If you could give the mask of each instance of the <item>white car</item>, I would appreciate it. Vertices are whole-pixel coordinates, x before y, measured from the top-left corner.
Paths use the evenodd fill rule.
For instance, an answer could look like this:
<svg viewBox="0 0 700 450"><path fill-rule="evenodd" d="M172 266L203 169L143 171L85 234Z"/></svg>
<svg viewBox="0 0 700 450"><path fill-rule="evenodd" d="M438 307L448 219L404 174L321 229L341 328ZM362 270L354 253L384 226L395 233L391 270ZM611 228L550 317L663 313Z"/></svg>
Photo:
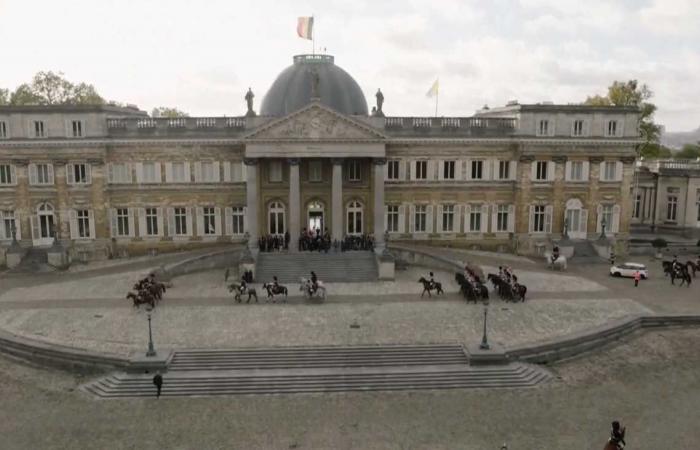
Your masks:
<svg viewBox="0 0 700 450"><path fill-rule="evenodd" d="M641 279L648 279L648 274L647 269L645 265L637 263L628 262L626 263L617 265L613 265L610 269L610 275L618 277L634 277L635 272L639 270Z"/></svg>

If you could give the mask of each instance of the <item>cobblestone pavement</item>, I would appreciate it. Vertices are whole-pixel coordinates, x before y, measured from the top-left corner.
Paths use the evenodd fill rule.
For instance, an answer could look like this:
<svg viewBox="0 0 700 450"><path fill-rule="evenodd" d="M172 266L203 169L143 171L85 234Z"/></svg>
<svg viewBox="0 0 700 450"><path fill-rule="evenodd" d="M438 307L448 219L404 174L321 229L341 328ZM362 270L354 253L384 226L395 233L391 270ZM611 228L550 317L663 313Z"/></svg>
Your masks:
<svg viewBox="0 0 700 450"><path fill-rule="evenodd" d="M676 449L695 450L700 439L697 406L700 402L700 349L700 328L649 332L636 335L605 351L550 367L560 378L533 389L503 390L466 390L239 397L152 399L100 401L75 390L86 378L28 367L0 358L0 448L14 450L95 448L104 449L390 449L433 450L438 449L497 450L506 441L510 450L602 449L612 420L619 419L628 427L628 448L638 450Z"/></svg>

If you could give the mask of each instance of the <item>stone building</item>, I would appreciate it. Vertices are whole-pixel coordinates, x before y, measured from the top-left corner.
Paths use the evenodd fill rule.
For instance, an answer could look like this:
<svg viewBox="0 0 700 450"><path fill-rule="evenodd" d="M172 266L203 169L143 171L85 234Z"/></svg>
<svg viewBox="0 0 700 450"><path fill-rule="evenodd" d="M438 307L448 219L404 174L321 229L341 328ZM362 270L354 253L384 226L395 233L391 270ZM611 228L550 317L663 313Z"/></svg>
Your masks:
<svg viewBox="0 0 700 450"><path fill-rule="evenodd" d="M107 106L0 106L0 238L4 249L12 242L12 229L22 247L44 247L58 240L74 259L95 259L247 240L254 251L260 235L289 233L296 238L303 228L327 228L335 240L348 235L372 234L380 251L387 235L391 241L423 241L444 245L534 253L562 237L566 218L569 238L581 240L597 238L603 229L623 248L629 232L635 149L640 142L637 126L638 112L635 108L542 104L522 105L514 102L505 107L481 110L466 117L407 117L386 115L381 95L371 113L359 84L327 55L300 55L280 74L264 98L259 114L254 113L251 93L246 114L234 117L151 118L138 109ZM292 252L297 238L291 239Z"/></svg>
<svg viewBox="0 0 700 450"><path fill-rule="evenodd" d="M700 238L700 161L680 160L656 160L648 162L640 162L637 168L637 177L631 189L633 205L632 210L632 229L642 232L653 232L679 234L687 237Z"/></svg>

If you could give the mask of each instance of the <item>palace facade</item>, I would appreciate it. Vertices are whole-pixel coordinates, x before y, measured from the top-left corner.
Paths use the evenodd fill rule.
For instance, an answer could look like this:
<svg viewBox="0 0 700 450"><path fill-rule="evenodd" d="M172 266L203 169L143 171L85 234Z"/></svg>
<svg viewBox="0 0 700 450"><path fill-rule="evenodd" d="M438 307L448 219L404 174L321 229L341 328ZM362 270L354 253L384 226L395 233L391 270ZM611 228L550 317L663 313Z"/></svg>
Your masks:
<svg viewBox="0 0 700 450"><path fill-rule="evenodd" d="M574 240L597 239L604 230L623 251L630 225L636 145L640 144L636 108L512 103L502 108L484 109L466 117L406 117L385 115L382 95L370 113L360 86L327 55L300 55L282 72L264 97L259 114L253 111L251 94L246 115L233 117L152 118L136 108L107 106L0 106L0 241L6 250L14 235L23 248L51 246L57 239L74 259L86 260L246 241L254 252L260 235L290 233L292 252L302 228L327 228L335 240L347 235L372 234L380 251L387 238L392 241L420 241L471 248L535 253L567 233Z"/></svg>

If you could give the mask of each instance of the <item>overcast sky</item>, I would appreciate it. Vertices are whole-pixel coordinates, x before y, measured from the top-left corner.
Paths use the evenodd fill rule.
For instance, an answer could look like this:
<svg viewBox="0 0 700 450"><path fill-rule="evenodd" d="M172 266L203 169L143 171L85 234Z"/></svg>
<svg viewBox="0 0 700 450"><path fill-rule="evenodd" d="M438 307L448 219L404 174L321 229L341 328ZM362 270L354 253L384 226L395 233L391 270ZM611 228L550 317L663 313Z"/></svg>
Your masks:
<svg viewBox="0 0 700 450"><path fill-rule="evenodd" d="M69 80L91 82L105 98L136 104L149 111L156 106L176 106L193 115L240 115L246 110L243 96L249 85L256 94L256 109L277 74L291 64L293 54L311 53L311 42L296 37L296 17L315 14L316 49L324 48L359 82L371 108L378 86L385 94L384 111L390 115L433 115L435 103L424 95L438 76L441 85L439 115L467 116L483 105L497 106L516 99L525 104L546 101L570 103L583 101L588 94L604 93L612 80L639 79L653 89L658 107L657 120L673 132L700 128L700 0L303 0L289 1L253 0L210 0L198 2L179 0L0 0L0 86L13 89L40 70L63 71Z"/></svg>

